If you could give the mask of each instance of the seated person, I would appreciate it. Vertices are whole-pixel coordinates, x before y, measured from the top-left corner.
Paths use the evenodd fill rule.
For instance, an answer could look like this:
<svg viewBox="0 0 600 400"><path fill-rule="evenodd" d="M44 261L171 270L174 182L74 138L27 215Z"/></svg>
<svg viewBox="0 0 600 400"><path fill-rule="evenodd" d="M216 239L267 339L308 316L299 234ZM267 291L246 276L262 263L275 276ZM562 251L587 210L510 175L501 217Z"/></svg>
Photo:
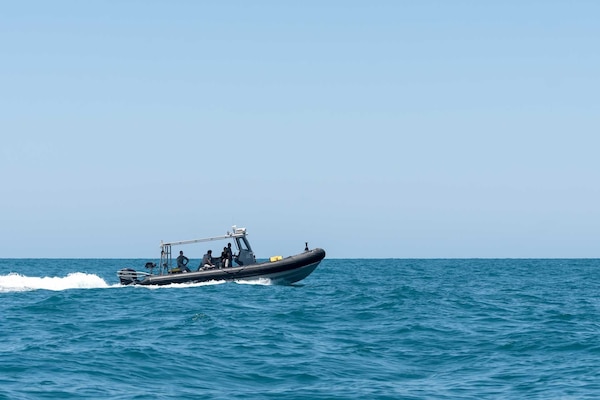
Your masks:
<svg viewBox="0 0 600 400"><path fill-rule="evenodd" d="M198 270L203 269L208 269L213 268L215 267L213 262L212 261L212 250L208 250L206 254L204 255Z"/></svg>
<svg viewBox="0 0 600 400"><path fill-rule="evenodd" d="M177 262L177 268L179 268L181 272L191 272L187 265L189 263L189 259L185 256L183 255L183 251L180 251L180 253L176 260Z"/></svg>

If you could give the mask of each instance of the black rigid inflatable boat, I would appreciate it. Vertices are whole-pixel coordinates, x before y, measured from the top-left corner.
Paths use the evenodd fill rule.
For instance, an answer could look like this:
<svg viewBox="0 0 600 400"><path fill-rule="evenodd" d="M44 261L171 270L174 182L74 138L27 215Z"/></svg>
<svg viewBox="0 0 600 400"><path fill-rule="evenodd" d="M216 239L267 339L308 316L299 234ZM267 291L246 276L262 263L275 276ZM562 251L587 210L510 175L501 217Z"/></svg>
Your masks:
<svg viewBox="0 0 600 400"><path fill-rule="evenodd" d="M299 281L310 275L324 258L326 254L322 248L309 249L306 243L304 252L287 257L275 256L264 262L257 263L253 252L247 239L246 229L233 226L233 232L223 236L177 242L161 243L161 257L158 267L158 272L154 274L157 264L150 262L146 263L149 272L126 268L119 270L117 274L122 285L162 285L216 281L234 281L267 279L273 284L289 285ZM237 253L232 257L236 265L228 266L226 261L224 266L221 260L214 260L213 265L200 266L197 271L186 272L181 268L172 266L171 247L174 246L213 241L216 240L229 240L235 243Z"/></svg>

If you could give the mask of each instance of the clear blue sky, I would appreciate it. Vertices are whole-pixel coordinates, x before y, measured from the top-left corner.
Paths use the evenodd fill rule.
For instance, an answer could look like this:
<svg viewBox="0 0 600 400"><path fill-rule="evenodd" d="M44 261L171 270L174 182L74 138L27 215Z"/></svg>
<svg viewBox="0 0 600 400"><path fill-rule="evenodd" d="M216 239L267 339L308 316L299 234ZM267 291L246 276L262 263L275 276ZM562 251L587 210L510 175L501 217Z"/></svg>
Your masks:
<svg viewBox="0 0 600 400"><path fill-rule="evenodd" d="M331 258L384 257L600 257L600 23L600 1L300 1L57 1L4 2L0 14L0 218L0 257L140 257L157 257L159 240L189 239L225 233L234 224L247 227L258 257L302 251L305 242L326 249Z"/></svg>

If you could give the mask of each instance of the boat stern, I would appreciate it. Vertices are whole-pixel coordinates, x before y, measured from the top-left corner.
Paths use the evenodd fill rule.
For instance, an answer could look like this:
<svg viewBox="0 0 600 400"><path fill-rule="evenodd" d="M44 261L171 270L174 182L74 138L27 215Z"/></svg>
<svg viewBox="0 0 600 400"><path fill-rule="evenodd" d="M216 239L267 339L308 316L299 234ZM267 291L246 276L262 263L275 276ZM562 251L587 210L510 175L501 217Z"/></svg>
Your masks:
<svg viewBox="0 0 600 400"><path fill-rule="evenodd" d="M138 272L133 269L129 268L123 268L117 272L117 275L122 285L128 285L135 284L139 283L138 274Z"/></svg>

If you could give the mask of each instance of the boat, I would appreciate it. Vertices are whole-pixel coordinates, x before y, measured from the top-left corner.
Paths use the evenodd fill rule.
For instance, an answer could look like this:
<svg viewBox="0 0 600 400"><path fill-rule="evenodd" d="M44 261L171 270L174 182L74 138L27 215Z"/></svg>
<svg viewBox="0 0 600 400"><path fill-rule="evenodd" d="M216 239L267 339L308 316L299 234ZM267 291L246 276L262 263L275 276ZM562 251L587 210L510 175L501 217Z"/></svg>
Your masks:
<svg viewBox="0 0 600 400"><path fill-rule="evenodd" d="M309 249L307 241L303 252L288 257L274 256L265 261L258 262L248 240L246 228L239 228L235 225L225 235L198 239L168 242L160 242L161 251L159 264L152 262L146 262L145 267L148 271L143 271L130 268L123 268L118 271L117 275L122 285L162 285L216 281L254 281L263 279L268 280L271 284L284 285L289 285L302 280L311 274L325 257L326 253L322 248ZM190 245L216 241L226 241L230 244L234 242L236 252L231 254L231 265L227 265L229 260L225 259L225 264L216 256L213 260L213 265L199 265L195 271L189 270L186 265L182 268L175 263L172 254L172 247Z"/></svg>

